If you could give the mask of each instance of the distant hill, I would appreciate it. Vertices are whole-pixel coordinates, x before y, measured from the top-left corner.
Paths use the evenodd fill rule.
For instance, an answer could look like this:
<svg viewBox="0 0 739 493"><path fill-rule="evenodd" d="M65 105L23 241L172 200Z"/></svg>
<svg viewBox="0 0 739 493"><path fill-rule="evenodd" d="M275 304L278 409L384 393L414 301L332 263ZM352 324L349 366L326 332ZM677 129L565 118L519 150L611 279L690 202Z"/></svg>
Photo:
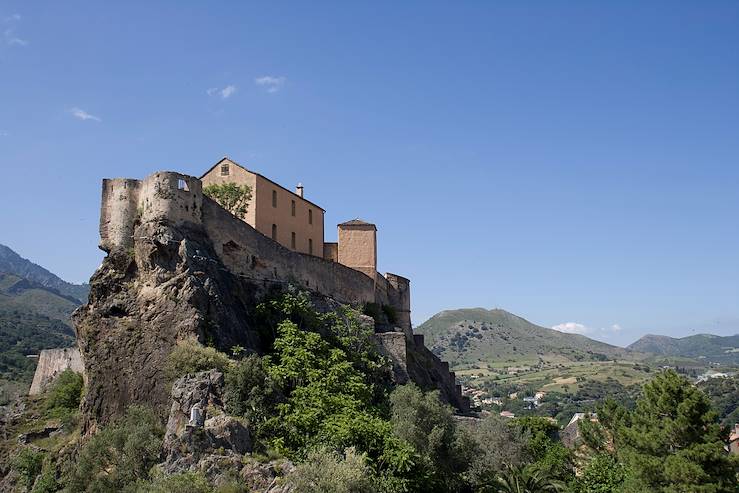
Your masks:
<svg viewBox="0 0 739 493"><path fill-rule="evenodd" d="M468 308L440 312L416 328L415 332L424 335L426 344L440 357L454 365L484 361L513 361L545 359L551 361L558 358L571 361L620 359L635 357L630 351L576 334L568 334L536 325L522 318L501 309Z"/></svg>
<svg viewBox="0 0 739 493"><path fill-rule="evenodd" d="M739 335L727 336L719 336L708 334L701 334L678 338L652 334L644 336L632 344L627 348L635 351L646 352L662 356L672 356L693 358L721 363L734 363L739 364Z"/></svg>
<svg viewBox="0 0 739 493"><path fill-rule="evenodd" d="M79 300L69 295L63 295L54 289L46 287L38 283L11 274L0 272L0 307L8 311L15 311L22 313L35 314L69 323L70 314L81 304Z"/></svg>
<svg viewBox="0 0 739 493"><path fill-rule="evenodd" d="M4 245L0 244L0 272L14 275L19 277L36 283L44 287L55 290L62 295L70 296L78 300L78 304L86 303L89 292L89 284L73 284L65 281L60 278L46 269L22 257L10 248Z"/></svg>

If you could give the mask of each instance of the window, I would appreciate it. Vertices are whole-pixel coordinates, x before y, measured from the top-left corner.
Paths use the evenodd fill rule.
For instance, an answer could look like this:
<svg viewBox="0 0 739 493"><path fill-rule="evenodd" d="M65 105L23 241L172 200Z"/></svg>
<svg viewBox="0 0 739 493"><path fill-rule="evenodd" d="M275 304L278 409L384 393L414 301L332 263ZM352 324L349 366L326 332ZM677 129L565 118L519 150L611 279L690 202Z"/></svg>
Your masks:
<svg viewBox="0 0 739 493"><path fill-rule="evenodd" d="M274 190L272 192L272 206L276 208L277 206L277 192L278 191Z"/></svg>
<svg viewBox="0 0 739 493"><path fill-rule="evenodd" d="M313 216L312 209L309 209L308 212L308 220L309 224L313 224Z"/></svg>
<svg viewBox="0 0 739 493"><path fill-rule="evenodd" d="M228 176L230 172L229 165L229 163L222 163L220 169L220 175L223 176Z"/></svg>
<svg viewBox="0 0 739 493"><path fill-rule="evenodd" d="M178 190L189 191L189 188L185 179L180 178L179 180L178 178Z"/></svg>
<svg viewBox="0 0 739 493"><path fill-rule="evenodd" d="M295 200L292 200L291 203L291 214L294 218L296 215L296 204Z"/></svg>
<svg viewBox="0 0 739 493"><path fill-rule="evenodd" d="M277 241L277 226L276 224L272 224L272 235L271 235L273 240Z"/></svg>
<svg viewBox="0 0 739 493"><path fill-rule="evenodd" d="M291 245L292 249L296 249L296 234L297 233L293 232L291 234Z"/></svg>
<svg viewBox="0 0 739 493"><path fill-rule="evenodd" d="M308 240L309 254L313 255L313 243L312 239L310 239Z"/></svg>

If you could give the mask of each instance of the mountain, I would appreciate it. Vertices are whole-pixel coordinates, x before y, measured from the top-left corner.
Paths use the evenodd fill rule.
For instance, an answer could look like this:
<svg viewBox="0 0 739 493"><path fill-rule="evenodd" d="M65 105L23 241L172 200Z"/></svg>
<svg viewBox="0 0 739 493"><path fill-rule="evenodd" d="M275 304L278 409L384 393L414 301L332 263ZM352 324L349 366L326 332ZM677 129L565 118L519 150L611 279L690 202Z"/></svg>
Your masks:
<svg viewBox="0 0 739 493"><path fill-rule="evenodd" d="M739 335L727 336L720 336L708 334L701 334L678 338L666 336L649 334L644 336L632 344L627 348L636 351L647 352L663 356L676 356L703 359L711 362L739 364Z"/></svg>
<svg viewBox="0 0 739 493"><path fill-rule="evenodd" d="M14 275L36 283L44 287L55 290L61 295L74 297L79 304L86 303L89 292L89 284L76 284L68 283L46 269L22 257L10 248L4 245L0 244L0 272Z"/></svg>
<svg viewBox="0 0 739 493"><path fill-rule="evenodd" d="M78 299L70 295L63 295L54 289L46 287L36 282L11 274L0 272L0 308L10 311L39 315L69 323L70 314L81 304Z"/></svg>
<svg viewBox="0 0 739 493"><path fill-rule="evenodd" d="M571 361L606 360L635 357L630 351L576 334L568 334L536 325L520 317L501 309L468 308L443 311L435 315L415 329L415 332L424 335L427 346L431 347L433 352L453 365L470 364L480 361L487 362L506 361L567 360Z"/></svg>

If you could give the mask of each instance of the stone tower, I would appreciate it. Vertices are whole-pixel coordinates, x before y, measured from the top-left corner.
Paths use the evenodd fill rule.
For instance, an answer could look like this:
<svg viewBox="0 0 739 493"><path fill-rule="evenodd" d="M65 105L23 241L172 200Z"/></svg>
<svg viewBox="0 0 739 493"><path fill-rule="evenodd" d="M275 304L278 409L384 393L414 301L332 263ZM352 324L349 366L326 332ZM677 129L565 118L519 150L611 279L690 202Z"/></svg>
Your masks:
<svg viewBox="0 0 739 493"><path fill-rule="evenodd" d="M375 225L359 219L355 219L338 225L338 261L339 263L364 273L373 279L376 279L377 271L377 245L376 236L377 230Z"/></svg>

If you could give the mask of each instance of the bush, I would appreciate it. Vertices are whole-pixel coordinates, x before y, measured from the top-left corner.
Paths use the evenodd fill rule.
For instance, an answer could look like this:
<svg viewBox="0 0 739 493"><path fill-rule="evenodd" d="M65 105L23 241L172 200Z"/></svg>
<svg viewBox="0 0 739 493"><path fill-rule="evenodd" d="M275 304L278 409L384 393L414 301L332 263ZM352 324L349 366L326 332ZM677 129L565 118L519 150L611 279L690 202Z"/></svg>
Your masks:
<svg viewBox="0 0 739 493"><path fill-rule="evenodd" d="M20 482L29 489L32 487L37 476L41 473L44 456L44 452L28 447L21 450L19 454L13 459L13 468L19 476Z"/></svg>
<svg viewBox="0 0 739 493"><path fill-rule="evenodd" d="M310 452L305 462L297 466L295 470L288 475L287 480L299 493L371 493L379 491L370 469L367 465L365 455L357 453L353 448L348 448L343 456L337 453L324 449Z"/></svg>
<svg viewBox="0 0 739 493"><path fill-rule="evenodd" d="M138 481L131 492L140 493L212 493L215 491L206 478L201 474L189 472L171 475L158 474L150 481Z"/></svg>
<svg viewBox="0 0 739 493"><path fill-rule="evenodd" d="M174 350L169 355L166 366L165 371L168 378L173 381L182 376L208 370L215 369L225 373L230 369L232 362L225 354L220 352L213 348L203 346L195 341L187 340L178 343Z"/></svg>
<svg viewBox="0 0 739 493"><path fill-rule="evenodd" d="M79 407L81 401L84 384L82 375L73 371L70 369L66 369L53 381L52 385L48 391L45 402L45 407L48 413L52 415L57 415L76 411Z"/></svg>
<svg viewBox="0 0 739 493"><path fill-rule="evenodd" d="M95 434L81 449L76 464L68 474L68 490L78 492L118 491L140 480L147 480L149 470L158 460L164 431L156 415L148 408L133 405L129 407L124 416Z"/></svg>

